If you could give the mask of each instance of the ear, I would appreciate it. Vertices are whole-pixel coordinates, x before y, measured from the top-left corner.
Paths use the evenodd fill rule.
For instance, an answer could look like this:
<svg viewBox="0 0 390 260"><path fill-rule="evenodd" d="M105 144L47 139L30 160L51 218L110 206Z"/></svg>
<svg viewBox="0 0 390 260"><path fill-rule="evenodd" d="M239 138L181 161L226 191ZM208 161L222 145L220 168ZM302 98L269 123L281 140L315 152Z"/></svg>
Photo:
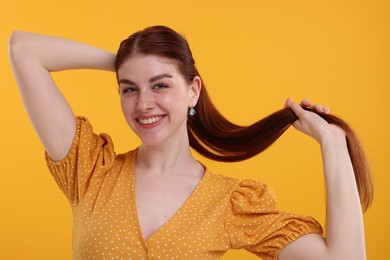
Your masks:
<svg viewBox="0 0 390 260"><path fill-rule="evenodd" d="M202 86L202 82L200 77L199 76L195 76L189 87L189 107L193 107L197 104L197 100L198 101Z"/></svg>

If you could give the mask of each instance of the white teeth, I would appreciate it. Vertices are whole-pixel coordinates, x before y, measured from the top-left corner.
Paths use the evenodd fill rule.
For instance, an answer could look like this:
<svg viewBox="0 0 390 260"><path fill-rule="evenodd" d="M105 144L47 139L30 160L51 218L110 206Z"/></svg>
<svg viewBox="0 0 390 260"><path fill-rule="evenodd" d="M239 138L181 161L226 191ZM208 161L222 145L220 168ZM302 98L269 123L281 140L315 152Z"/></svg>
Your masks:
<svg viewBox="0 0 390 260"><path fill-rule="evenodd" d="M157 117L146 118L148 119L144 118L139 118L138 120L140 123L145 125L148 124L154 123L161 120L162 118L162 116L155 116Z"/></svg>

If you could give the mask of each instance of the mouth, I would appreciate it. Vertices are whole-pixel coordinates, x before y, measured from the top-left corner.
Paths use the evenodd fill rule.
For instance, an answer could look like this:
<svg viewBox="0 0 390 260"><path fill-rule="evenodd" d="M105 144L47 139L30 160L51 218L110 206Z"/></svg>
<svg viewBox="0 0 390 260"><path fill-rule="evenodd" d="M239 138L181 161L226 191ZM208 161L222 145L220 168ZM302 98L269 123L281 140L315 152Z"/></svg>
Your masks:
<svg viewBox="0 0 390 260"><path fill-rule="evenodd" d="M165 115L159 115L161 116L156 116L145 118L137 118L137 121L142 125L150 125L158 122L161 121L164 116Z"/></svg>

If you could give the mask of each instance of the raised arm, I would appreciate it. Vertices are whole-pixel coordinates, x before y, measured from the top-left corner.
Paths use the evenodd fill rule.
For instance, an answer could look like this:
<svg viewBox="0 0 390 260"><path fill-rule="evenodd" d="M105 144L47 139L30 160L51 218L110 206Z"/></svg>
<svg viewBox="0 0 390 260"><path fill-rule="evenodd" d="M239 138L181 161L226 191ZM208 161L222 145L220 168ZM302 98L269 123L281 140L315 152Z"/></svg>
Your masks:
<svg viewBox="0 0 390 260"><path fill-rule="evenodd" d="M9 43L9 53L13 70L25 107L35 129L40 139L48 153L53 159L58 161L64 158L69 151L74 137L76 128L74 114L68 103L57 87L52 78L49 72L73 69L94 69L114 71L114 65L115 55L109 52L81 43L65 39L54 37L19 31L14 31L11 36Z"/></svg>
<svg viewBox="0 0 390 260"><path fill-rule="evenodd" d="M291 108L299 118L294 124L295 128L312 137L318 141L321 147L325 180L327 192L327 215L326 238L325 240L318 235L307 235L298 239L282 249L278 256L279 260L290 259L297 259L301 260L310 259L348 259L355 260L366 259L364 236L363 216L353 170L347 147L344 131L339 127L329 124L320 117L313 113L305 110L300 106L288 100L285 106ZM311 104L305 101L303 105L307 106Z"/></svg>

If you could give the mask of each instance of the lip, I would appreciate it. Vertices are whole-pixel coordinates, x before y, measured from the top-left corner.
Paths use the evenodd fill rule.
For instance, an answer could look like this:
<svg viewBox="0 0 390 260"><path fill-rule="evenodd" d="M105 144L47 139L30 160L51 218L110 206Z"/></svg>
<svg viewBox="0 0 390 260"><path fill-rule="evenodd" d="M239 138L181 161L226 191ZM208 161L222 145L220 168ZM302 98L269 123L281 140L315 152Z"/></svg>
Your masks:
<svg viewBox="0 0 390 260"><path fill-rule="evenodd" d="M135 121L137 122L137 125L145 129L148 129L153 128L160 124L165 117L167 115L163 115L159 114L161 115L157 115L139 116L135 117Z"/></svg>

